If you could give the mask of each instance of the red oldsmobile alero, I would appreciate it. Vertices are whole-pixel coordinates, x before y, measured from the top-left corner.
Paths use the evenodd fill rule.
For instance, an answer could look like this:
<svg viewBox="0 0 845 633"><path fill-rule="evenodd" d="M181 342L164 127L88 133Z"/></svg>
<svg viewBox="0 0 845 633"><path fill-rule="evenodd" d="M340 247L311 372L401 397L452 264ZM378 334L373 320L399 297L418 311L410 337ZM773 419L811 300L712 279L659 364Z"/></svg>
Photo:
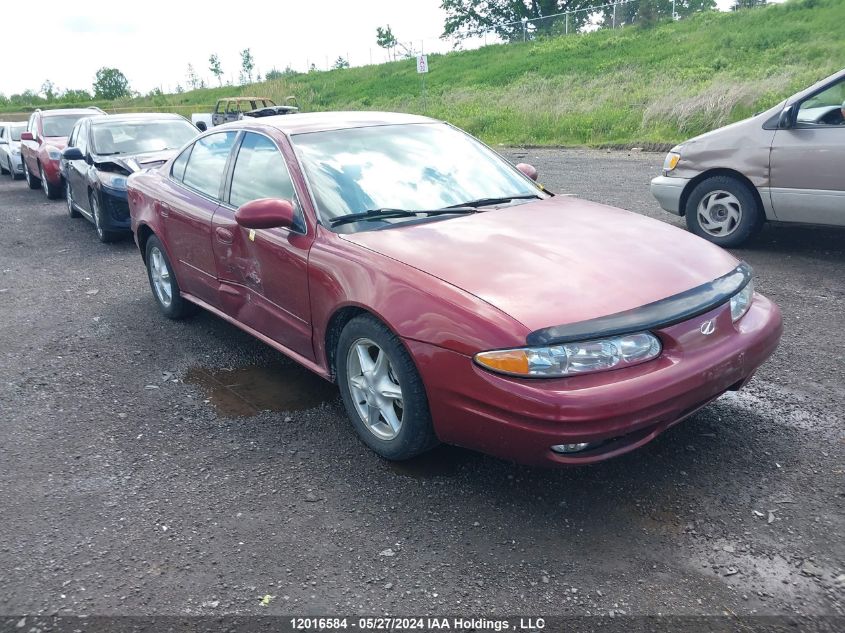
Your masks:
<svg viewBox="0 0 845 633"><path fill-rule="evenodd" d="M241 121L214 128L198 137L162 167L131 175L128 186L133 231L145 262L154 296L165 316L182 319L197 305L235 324L339 386L348 415L362 440L385 459L407 459L443 441L531 464L582 464L605 459L637 448L725 392L740 388L775 350L783 328L778 307L754 291L750 268L718 247L675 227L623 210L549 193L532 180L537 174L528 164L515 168L478 141L450 125L419 116L364 112L302 114Z"/></svg>

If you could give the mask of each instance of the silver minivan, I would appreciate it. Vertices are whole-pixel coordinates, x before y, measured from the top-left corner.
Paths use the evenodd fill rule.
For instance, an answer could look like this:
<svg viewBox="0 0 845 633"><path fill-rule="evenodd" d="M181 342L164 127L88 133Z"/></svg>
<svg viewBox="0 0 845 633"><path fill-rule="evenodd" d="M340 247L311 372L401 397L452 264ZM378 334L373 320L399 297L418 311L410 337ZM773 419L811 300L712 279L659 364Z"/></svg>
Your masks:
<svg viewBox="0 0 845 633"><path fill-rule="evenodd" d="M765 221L845 226L845 73L843 69L760 114L691 139L673 148L665 158L662 175L651 180L651 191L664 210L684 216L689 230L710 241L725 247L737 247L758 231Z"/></svg>

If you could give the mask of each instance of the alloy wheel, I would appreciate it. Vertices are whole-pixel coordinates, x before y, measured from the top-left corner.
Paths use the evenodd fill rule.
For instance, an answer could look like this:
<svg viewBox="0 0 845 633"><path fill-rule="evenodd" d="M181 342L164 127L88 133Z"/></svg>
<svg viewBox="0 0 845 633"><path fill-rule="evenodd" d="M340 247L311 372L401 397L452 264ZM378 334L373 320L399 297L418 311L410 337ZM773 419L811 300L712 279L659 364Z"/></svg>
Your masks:
<svg viewBox="0 0 845 633"><path fill-rule="evenodd" d="M724 237L734 232L742 221L742 205L735 195L725 190L716 190L706 194L699 203L697 209L697 219L703 231L709 235L716 237Z"/></svg>
<svg viewBox="0 0 845 633"><path fill-rule="evenodd" d="M96 194L92 193L90 197L91 209L91 213L93 217L95 226L98 235L101 239L105 236L105 232L101 225L100 209L98 201Z"/></svg>
<svg viewBox="0 0 845 633"><path fill-rule="evenodd" d="M49 197L50 194L49 189L49 184L47 181L44 169L42 164L39 168L40 177L42 186L45 196Z"/></svg>
<svg viewBox="0 0 845 633"><path fill-rule="evenodd" d="M74 212L72 195L71 188L69 182L67 182L65 187L66 193L66 199L69 212L72 216Z"/></svg>
<svg viewBox="0 0 845 633"><path fill-rule="evenodd" d="M150 275L156 295L160 303L166 307L170 306L173 296L173 292L169 269L162 252L156 245L150 251L149 255Z"/></svg>
<svg viewBox="0 0 845 633"><path fill-rule="evenodd" d="M395 375L389 358L386 352L372 340L365 338L357 339L350 347L347 357L347 378L349 390L357 412L367 429L377 438L383 440L392 440L400 433L404 414L402 389Z"/></svg>

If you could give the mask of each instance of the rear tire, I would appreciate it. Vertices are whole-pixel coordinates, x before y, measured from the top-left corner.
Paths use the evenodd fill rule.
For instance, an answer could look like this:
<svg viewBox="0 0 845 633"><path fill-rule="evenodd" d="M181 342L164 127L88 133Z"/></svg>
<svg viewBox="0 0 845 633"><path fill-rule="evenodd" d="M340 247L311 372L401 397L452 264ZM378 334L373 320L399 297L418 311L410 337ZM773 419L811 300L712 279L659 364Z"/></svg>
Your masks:
<svg viewBox="0 0 845 633"><path fill-rule="evenodd" d="M371 315L361 315L351 320L342 330L335 353L335 363L338 384L347 413L360 439L370 448L386 460L407 460L427 451L439 444L433 428L424 384L409 353L398 337L384 324Z"/></svg>
<svg viewBox="0 0 845 633"><path fill-rule="evenodd" d="M145 246L145 255L148 277L153 296L161 311L168 319L180 320L196 312L196 305L184 299L180 293L180 289L167 255L161 242L156 236L152 235L148 239Z"/></svg>
<svg viewBox="0 0 845 633"><path fill-rule="evenodd" d="M764 217L761 206L748 185L738 179L728 176L713 176L701 182L694 188L687 201L685 208L686 223L690 231L713 243L726 248L738 247L760 231L764 221Z"/></svg>
<svg viewBox="0 0 845 633"><path fill-rule="evenodd" d="M41 184L39 179L31 174L29 170L28 165L25 160L23 160L24 172L24 176L28 186L32 190L36 190L40 188Z"/></svg>

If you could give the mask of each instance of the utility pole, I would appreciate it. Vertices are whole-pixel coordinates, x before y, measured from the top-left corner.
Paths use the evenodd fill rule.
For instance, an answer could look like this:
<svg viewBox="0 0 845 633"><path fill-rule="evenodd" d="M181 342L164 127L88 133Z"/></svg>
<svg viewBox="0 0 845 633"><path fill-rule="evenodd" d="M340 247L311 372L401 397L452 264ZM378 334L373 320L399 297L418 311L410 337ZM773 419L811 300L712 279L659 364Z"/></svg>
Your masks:
<svg viewBox="0 0 845 633"><path fill-rule="evenodd" d="M612 28L615 29L616 27L616 16L617 2L614 2L613 7L612 24Z"/></svg>

